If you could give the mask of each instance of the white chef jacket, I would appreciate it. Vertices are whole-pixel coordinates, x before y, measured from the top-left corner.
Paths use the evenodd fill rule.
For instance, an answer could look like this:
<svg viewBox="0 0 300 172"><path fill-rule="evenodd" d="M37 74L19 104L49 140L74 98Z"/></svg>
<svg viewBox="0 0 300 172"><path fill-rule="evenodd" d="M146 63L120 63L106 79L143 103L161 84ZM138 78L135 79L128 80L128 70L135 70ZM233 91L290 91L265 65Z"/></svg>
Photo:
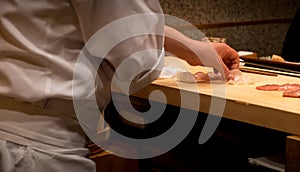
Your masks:
<svg viewBox="0 0 300 172"><path fill-rule="evenodd" d="M144 13L163 13L157 0L129 0L125 1L121 0L10 0L0 0L0 95L6 97L10 97L18 101L38 104L52 98L67 100L72 100L73 95L72 90L72 82L75 64L79 54L87 41L100 29L112 22L127 16ZM7 139L16 142L22 142L21 139L16 139L16 135L32 140L54 145L59 142L58 146L65 147L77 147L84 146L85 142L83 134L79 132L79 124L71 118L63 119L59 117L45 116L37 114L33 115L29 115L23 112L17 112L10 110L0 109L0 139ZM132 53L148 48L163 50L163 39L154 35L146 37L138 37L130 39L128 43L122 43L110 52L106 59L109 66L104 67L113 72L117 66ZM144 64L151 66L157 66L162 60L163 55L136 59L138 67L142 68ZM150 71L147 71L137 78L135 82L148 83L157 78L159 73L154 74ZM141 27L151 27L158 30L163 30L163 23L159 19L149 23L141 23ZM106 84L106 80L100 77L97 87L99 94ZM107 40L103 40L98 46L104 45ZM104 100L101 106L104 107L108 100ZM102 99L108 99L107 97L97 94ZM100 67L100 72L107 70ZM86 89L85 91L90 92L95 90ZM127 26L126 29L130 30L131 28Z"/></svg>

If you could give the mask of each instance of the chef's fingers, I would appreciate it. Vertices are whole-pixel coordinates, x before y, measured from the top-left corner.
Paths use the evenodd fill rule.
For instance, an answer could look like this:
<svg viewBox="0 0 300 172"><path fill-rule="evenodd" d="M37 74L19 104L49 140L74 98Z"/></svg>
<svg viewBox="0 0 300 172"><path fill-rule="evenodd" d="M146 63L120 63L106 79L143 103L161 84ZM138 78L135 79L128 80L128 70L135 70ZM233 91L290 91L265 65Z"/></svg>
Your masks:
<svg viewBox="0 0 300 172"><path fill-rule="evenodd" d="M237 69L239 68L239 56L237 52L231 47L225 43L216 43L212 42L211 45L213 46L217 53L221 58L226 65L230 70Z"/></svg>
<svg viewBox="0 0 300 172"><path fill-rule="evenodd" d="M223 61L230 70L237 69L239 69L239 64L240 62L239 55L235 53L234 52L233 50L232 53L224 54L221 57Z"/></svg>
<svg viewBox="0 0 300 172"><path fill-rule="evenodd" d="M223 78L227 80L227 81L232 80L234 79L234 75L231 71L226 65L223 61L222 64L224 72L224 76L222 76Z"/></svg>
<svg viewBox="0 0 300 172"><path fill-rule="evenodd" d="M232 70L236 69L239 69L239 63L235 63L231 65L230 69Z"/></svg>

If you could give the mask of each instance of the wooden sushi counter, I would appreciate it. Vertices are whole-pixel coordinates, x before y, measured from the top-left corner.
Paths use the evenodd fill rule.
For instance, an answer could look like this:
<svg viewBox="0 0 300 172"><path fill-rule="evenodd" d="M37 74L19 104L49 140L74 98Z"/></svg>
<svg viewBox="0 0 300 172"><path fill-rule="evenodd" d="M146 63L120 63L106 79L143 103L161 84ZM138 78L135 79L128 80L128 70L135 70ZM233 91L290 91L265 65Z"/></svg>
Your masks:
<svg viewBox="0 0 300 172"><path fill-rule="evenodd" d="M281 75L274 76L251 73L243 72L243 76L251 79L255 82L251 84L229 84L202 82L204 83L178 83L174 78L160 79L156 80L150 85L135 94L137 97L149 99L149 94L156 90L162 91L166 99L162 98L161 94L152 94L150 98L151 100L176 106L196 111L208 113L212 115L221 115L219 114L214 114L214 111L210 108L221 108L222 112L222 117L275 130L291 134L286 140L286 172L296 171L300 171L300 98L288 98L282 96L283 92L281 91L261 91L256 89L257 86L268 84L275 84L296 83L300 84L300 78L296 77ZM189 70L193 73L203 69L203 67L194 67L188 66ZM200 104L195 103L195 98L199 98ZM166 60L166 63L172 63L172 58ZM216 106L215 103L221 104L221 106ZM224 105L224 109L222 109L222 104Z"/></svg>

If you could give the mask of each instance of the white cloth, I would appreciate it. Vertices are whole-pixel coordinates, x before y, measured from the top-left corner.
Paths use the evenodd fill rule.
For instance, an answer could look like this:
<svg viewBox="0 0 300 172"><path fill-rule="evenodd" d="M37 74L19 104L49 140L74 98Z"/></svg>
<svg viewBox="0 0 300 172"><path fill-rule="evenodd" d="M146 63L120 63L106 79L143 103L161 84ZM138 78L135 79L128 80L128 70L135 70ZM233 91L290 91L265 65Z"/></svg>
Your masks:
<svg viewBox="0 0 300 172"><path fill-rule="evenodd" d="M130 15L145 13L163 13L157 0L132 0L128 1L116 0L38 0L14 0L10 1L0 1L0 96L9 97L21 102L37 103L41 107L47 107L52 98L68 100L72 100L73 96L72 87L74 67L79 54L87 41L101 28L117 20ZM78 123L68 115L62 118L56 116L64 115L63 111L55 116L42 116L45 114L28 114L5 109L0 111L0 139L5 140L9 139L17 144L26 145L19 136L34 142L51 143L51 146L62 147L69 144L72 149L84 147L85 139ZM163 51L163 38L156 35L137 36L124 41L111 50L105 61L99 69L99 77L97 83L97 96L100 100L100 108L104 108L109 101L107 88L110 84L107 78L129 55L147 49L157 49ZM154 68L161 65L163 53L158 56L133 57L136 67L141 69L145 66ZM159 76L159 73L147 70L134 79L135 85L148 84ZM156 31L163 31L163 22L159 19L149 23L140 23L140 28L150 28ZM94 91L83 86L83 94L93 94ZM111 40L103 40L94 47L101 47ZM63 146L54 141L65 139ZM126 79L127 73L123 74L118 79ZM132 30L131 26L126 26L122 29ZM85 80L86 76L82 75L80 79ZM81 155L82 151L73 154ZM115 33L116 38L119 33ZM66 108L62 105L62 109Z"/></svg>
<svg viewBox="0 0 300 172"><path fill-rule="evenodd" d="M106 0L102 1L94 0L63 0L59 1L51 0L15 0L13 1L0 1L0 94L26 101L32 102L49 98L55 98L72 99L72 81L74 65L79 54L85 43L99 30L104 26L121 18L131 15L143 13L162 13L158 0L150 1L145 0L135 1ZM145 48L163 49L162 40L159 40L154 37L147 39L137 37L127 43L115 48L109 57L106 58L108 62L113 67L107 66L112 70L131 54L136 51ZM151 23L141 23L139 27L152 27L155 29L163 30L163 24L156 20ZM152 57L147 57L141 62L136 64L143 66L144 64L155 66L159 59ZM146 78L151 82L154 78L153 76L149 77L150 73L145 73ZM110 40L103 40L100 45L93 45L97 47L105 44ZM132 29L130 25L125 27L129 32Z"/></svg>
<svg viewBox="0 0 300 172"><path fill-rule="evenodd" d="M0 165L1 163L0 170L2 172L63 172L70 171L87 172L91 172L95 171L95 166L93 162L81 156L74 154L72 149L68 149L56 151L40 149L35 147L16 144L11 142L0 139Z"/></svg>

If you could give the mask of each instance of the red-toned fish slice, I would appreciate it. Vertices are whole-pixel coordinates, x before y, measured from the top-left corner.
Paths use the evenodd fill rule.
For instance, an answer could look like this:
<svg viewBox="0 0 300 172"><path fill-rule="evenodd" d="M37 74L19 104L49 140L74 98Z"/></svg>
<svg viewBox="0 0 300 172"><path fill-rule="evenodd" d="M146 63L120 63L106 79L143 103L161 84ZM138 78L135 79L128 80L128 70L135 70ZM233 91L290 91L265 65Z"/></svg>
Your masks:
<svg viewBox="0 0 300 172"><path fill-rule="evenodd" d="M270 91L278 91L279 90L281 85L275 84L265 84L267 85L257 86L256 88L257 90Z"/></svg>
<svg viewBox="0 0 300 172"><path fill-rule="evenodd" d="M288 84L287 89L287 91L295 91L300 90L300 84Z"/></svg>
<svg viewBox="0 0 300 172"><path fill-rule="evenodd" d="M293 91L286 91L283 93L283 97L289 97L296 98L300 98L300 88L299 90Z"/></svg>
<svg viewBox="0 0 300 172"><path fill-rule="evenodd" d="M300 84L291 84L287 83L287 84L280 85L279 91L295 91L300 89Z"/></svg>
<svg viewBox="0 0 300 172"><path fill-rule="evenodd" d="M289 86L289 83L284 84L280 85L278 90L281 91L287 91Z"/></svg>
<svg viewBox="0 0 300 172"><path fill-rule="evenodd" d="M208 74L202 72L198 72L194 74L194 76L196 79L196 81L209 81L209 77Z"/></svg>

